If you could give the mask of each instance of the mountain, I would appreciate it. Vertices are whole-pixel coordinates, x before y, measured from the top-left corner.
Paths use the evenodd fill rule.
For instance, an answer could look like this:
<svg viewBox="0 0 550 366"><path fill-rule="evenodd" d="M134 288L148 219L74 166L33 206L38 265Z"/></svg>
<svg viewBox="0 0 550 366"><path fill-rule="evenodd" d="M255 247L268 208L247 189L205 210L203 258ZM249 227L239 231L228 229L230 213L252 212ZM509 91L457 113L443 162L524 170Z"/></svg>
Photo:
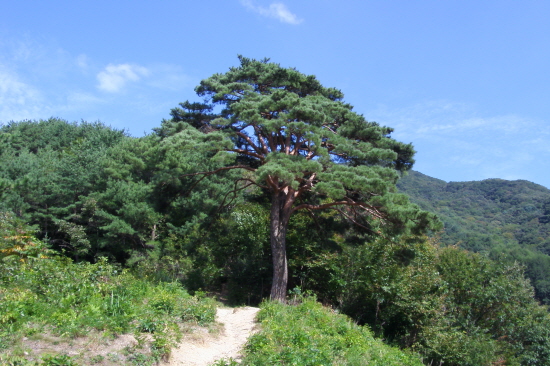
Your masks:
<svg viewBox="0 0 550 366"><path fill-rule="evenodd" d="M446 245L458 245L471 251L488 253L491 257L521 261L526 267L526 273L533 283L538 298L545 303L550 303L550 190L540 185L524 180L511 181L500 179L489 179L481 181L459 182L447 182L427 176L416 171L412 171L398 182L398 189L409 196L412 201L424 209L436 213L444 223L444 231L440 235L441 242Z"/></svg>

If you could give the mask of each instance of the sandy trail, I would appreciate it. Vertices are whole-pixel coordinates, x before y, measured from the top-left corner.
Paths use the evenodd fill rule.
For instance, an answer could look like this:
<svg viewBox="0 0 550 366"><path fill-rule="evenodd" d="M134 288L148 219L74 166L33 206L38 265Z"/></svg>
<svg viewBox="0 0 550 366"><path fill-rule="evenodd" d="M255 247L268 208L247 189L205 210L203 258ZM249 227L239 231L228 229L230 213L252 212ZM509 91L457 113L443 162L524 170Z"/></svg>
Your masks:
<svg viewBox="0 0 550 366"><path fill-rule="evenodd" d="M224 326L219 335L214 335L206 334L197 338L197 335L186 337L180 344L177 349L173 350L169 362L164 364L167 366L206 366L222 358L232 358L239 361L241 356L240 352L247 340L249 336L253 334L255 323L254 319L259 309L252 307L244 307L240 308L218 308L216 317L216 321L223 324Z"/></svg>

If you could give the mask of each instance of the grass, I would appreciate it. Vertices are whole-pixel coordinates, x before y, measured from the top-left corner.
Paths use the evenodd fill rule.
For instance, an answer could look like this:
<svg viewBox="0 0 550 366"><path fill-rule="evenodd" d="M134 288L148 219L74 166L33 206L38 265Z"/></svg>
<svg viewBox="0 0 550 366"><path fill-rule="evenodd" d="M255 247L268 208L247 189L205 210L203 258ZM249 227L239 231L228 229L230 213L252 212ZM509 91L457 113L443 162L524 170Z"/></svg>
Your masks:
<svg viewBox="0 0 550 366"><path fill-rule="evenodd" d="M138 278L103 259L94 264L84 263L74 263L65 257L28 258L24 261L17 257L10 257L0 261L0 364L13 365L69 365L86 363L95 364L123 363L133 365L151 365L168 356L172 347L178 342L186 328L185 323L205 325L214 321L216 309L215 301L201 296L191 296L177 283L154 283L144 278ZM134 338L134 342L125 345L125 350L103 354L83 353L82 349L101 349L121 341L123 335ZM73 354L66 354L65 350L74 350Z"/></svg>
<svg viewBox="0 0 550 366"><path fill-rule="evenodd" d="M103 259L94 264L73 262L63 256L33 259L0 261L0 365L112 365L116 364L137 365L154 365L160 360L167 357L190 324L207 325L215 320L216 302L202 296L191 296L177 283L154 283L145 278L138 278ZM341 365L422 365L419 356L389 346L374 338L368 328L355 325L349 318L322 307L312 298L303 298L298 305L293 306L265 301L259 314L262 330L250 338L245 350L243 365L294 365L298 366ZM234 360L221 360L216 365L237 365ZM111 347L118 341L119 349Z"/></svg>
<svg viewBox="0 0 550 366"><path fill-rule="evenodd" d="M314 298L305 298L302 302L295 306L281 304L274 302L264 302L258 316L262 330L250 338L245 350L246 354L242 364L250 366L255 365L287 365L304 366L365 365L378 366L407 365L421 366L422 363L418 355L385 345L380 339L375 339L368 328L356 325L346 316L337 314L317 303ZM221 361L216 365L233 365L233 360Z"/></svg>

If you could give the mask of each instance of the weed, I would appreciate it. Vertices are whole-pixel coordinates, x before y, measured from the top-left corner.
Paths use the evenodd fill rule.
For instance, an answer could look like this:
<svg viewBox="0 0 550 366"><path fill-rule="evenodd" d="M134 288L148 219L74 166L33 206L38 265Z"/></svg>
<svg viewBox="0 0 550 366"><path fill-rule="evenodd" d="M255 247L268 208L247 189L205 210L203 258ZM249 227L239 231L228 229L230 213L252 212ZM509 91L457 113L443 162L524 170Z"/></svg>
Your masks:
<svg viewBox="0 0 550 366"><path fill-rule="evenodd" d="M103 362L103 360L106 358L102 355L95 355L90 358L90 363L93 364L97 364Z"/></svg>
<svg viewBox="0 0 550 366"><path fill-rule="evenodd" d="M225 358L217 361L210 365L211 366L236 366L240 365L237 361L232 358L226 359Z"/></svg>
<svg viewBox="0 0 550 366"><path fill-rule="evenodd" d="M42 357L43 365L46 366L77 366L76 362L69 356L65 354L59 354L57 355L46 355Z"/></svg>
<svg viewBox="0 0 550 366"><path fill-rule="evenodd" d="M138 366L152 366L157 364L156 360L151 356L145 355L140 353L136 353L128 356L127 359L131 364L131 365Z"/></svg>
<svg viewBox="0 0 550 366"><path fill-rule="evenodd" d="M52 256L48 258L28 260L23 262L11 261L0 261L0 350L11 350L23 337L36 338L49 343L41 334L48 333L60 337L51 340L54 344L87 335L94 331L99 332L104 339L113 339L123 333L133 333L140 347L151 343L153 356L139 356L135 353L134 364L148 364L151 360L165 358L181 336L183 327L178 326L182 322L206 324L214 321L216 305L211 299L190 296L179 283L154 283L136 277L103 259L94 264L86 263L73 263L70 259ZM70 358L62 356L45 356L52 365L72 362ZM4 361L8 353L1 353L1 364L10 364ZM117 354L113 353L106 358L122 360ZM10 354L14 357L24 359L24 355ZM22 364L15 358L12 364Z"/></svg>
<svg viewBox="0 0 550 366"><path fill-rule="evenodd" d="M23 357L9 354L1 355L0 353L0 364L8 366L33 366L37 364L35 362L31 362L27 360Z"/></svg>
<svg viewBox="0 0 550 366"><path fill-rule="evenodd" d="M171 352L171 349L176 346L177 342L181 339L181 332L177 324L171 323L173 324L164 324L163 328L156 331L153 335L153 339L152 348L153 356L158 360L167 360Z"/></svg>
<svg viewBox="0 0 550 366"><path fill-rule="evenodd" d="M120 361L120 356L116 353L107 353L107 359L112 362L116 362Z"/></svg>

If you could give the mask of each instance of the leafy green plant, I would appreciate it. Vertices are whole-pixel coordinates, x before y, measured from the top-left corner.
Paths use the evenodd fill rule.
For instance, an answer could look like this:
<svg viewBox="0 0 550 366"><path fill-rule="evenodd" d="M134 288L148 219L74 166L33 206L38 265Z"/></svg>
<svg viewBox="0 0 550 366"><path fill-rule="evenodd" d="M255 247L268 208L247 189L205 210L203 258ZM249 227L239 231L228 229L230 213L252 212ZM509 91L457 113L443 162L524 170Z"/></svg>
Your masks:
<svg viewBox="0 0 550 366"><path fill-rule="evenodd" d="M33 362L29 361L23 357L9 354L0 354L0 364L8 366L33 366L37 365L37 362Z"/></svg>
<svg viewBox="0 0 550 366"><path fill-rule="evenodd" d="M86 335L91 329L113 335L135 331L138 339L141 332L152 333L152 350L154 358L159 359L166 356L181 336L180 324L185 321L191 321L206 325L214 320L216 304L212 299L190 296L179 283L153 283L136 277L103 259L94 264L84 263L73 263L69 258L54 257L24 261L0 261L0 344L7 349L23 337L42 332L65 338L69 338ZM48 358L49 362L62 362L64 355L57 358Z"/></svg>
<svg viewBox="0 0 550 366"><path fill-rule="evenodd" d="M128 355L127 359L130 363L131 365L138 366L152 366L158 364L153 356L146 355L139 353L133 353L129 355Z"/></svg>
<svg viewBox="0 0 550 366"><path fill-rule="evenodd" d="M240 365L237 361L232 358L224 359L226 358L218 360L210 365L211 366L236 366Z"/></svg>
<svg viewBox="0 0 550 366"><path fill-rule="evenodd" d="M216 309L213 299L207 298L198 299L194 298L196 299L191 299L184 303L183 302L180 309L181 315L182 320L187 321L197 321L199 325L204 325L215 321Z"/></svg>
<svg viewBox="0 0 550 366"><path fill-rule="evenodd" d="M55 355L47 355L42 357L43 365L48 366L77 366L77 364L73 359L73 358L65 354L59 354Z"/></svg>
<svg viewBox="0 0 550 366"><path fill-rule="evenodd" d="M173 347L175 347L177 343L181 338L181 332L176 323L165 323L162 328L158 328L153 335L153 340L152 347L153 356L158 360L163 359L161 360L167 361Z"/></svg>
<svg viewBox="0 0 550 366"><path fill-rule="evenodd" d="M243 361L243 365L279 365L283 364L304 366L325 365L422 365L419 356L412 353L408 353L384 344L379 340L375 339L369 329L354 324L348 317L335 313L316 302L315 298L303 298L299 304L295 306L284 305L277 302L264 302L258 318L262 325L262 330L250 338L245 350L246 355Z"/></svg>
<svg viewBox="0 0 550 366"><path fill-rule="evenodd" d="M95 355L90 358L90 362L93 364L98 364L102 362L105 358L103 355Z"/></svg>

